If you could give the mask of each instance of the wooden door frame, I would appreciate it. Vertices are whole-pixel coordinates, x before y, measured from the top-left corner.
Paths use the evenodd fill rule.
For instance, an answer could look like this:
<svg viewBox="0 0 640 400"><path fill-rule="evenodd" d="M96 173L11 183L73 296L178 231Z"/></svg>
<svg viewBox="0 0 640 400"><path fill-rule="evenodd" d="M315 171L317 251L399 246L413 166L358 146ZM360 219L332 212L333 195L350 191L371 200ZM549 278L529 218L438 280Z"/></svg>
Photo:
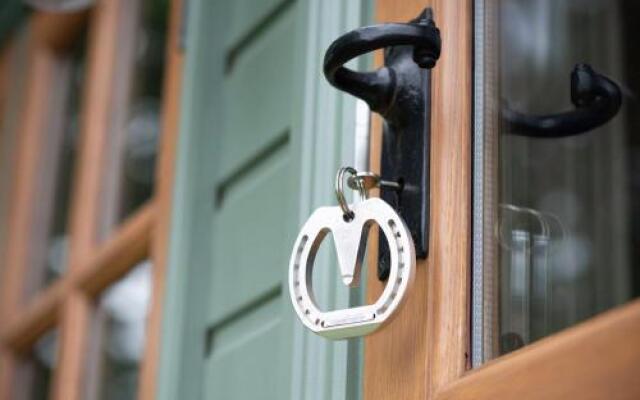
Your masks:
<svg viewBox="0 0 640 400"><path fill-rule="evenodd" d="M418 264L416 283L409 302L390 326L366 339L364 386L365 399L389 398L442 399L472 398L477 399L517 398L522 399L613 398L628 399L640 397L640 380L636 370L640 357L640 300L633 301L473 369L470 362L471 244L472 149L473 49L473 2L469 0L419 0L401 3L390 0L377 0L377 22L404 21L415 16L425 6L433 7L435 20L441 31L443 45L441 58L433 71L432 103L431 214L430 254L428 260ZM368 282L372 298L376 297L381 285L373 276Z"/></svg>
<svg viewBox="0 0 640 400"><path fill-rule="evenodd" d="M98 0L89 13L53 14L36 11L26 20L30 37L28 79L24 111L21 117L18 171L11 197L12 217L8 224L12 233L7 265L3 272L2 289L2 314L0 330L0 398L10 398L15 382L18 361L45 332L57 326L61 332L57 361L51 391L52 399L82 399L82 383L86 360L84 356L89 332L89 322L94 306L93 302L101 292L126 274L139 262L148 257L153 258L152 283L153 290L147 323L145 351L141 366L138 390L138 399L155 399L155 379L158 359L160 326L166 259L166 243L169 233L169 219L172 195L174 154L176 144L182 69L181 21L182 0L171 1L162 105L162 131L156 175L156 192L150 200L127 219L106 240L98 241L97 228L100 213L101 179L104 175L103 149L110 133L108 128L109 104L115 80L114 67L118 52L119 15L127 0ZM77 165L75 169L70 222L71 249L70 262L66 274L25 302L20 298L27 270L24 260L29 244L29 214L39 199L33 195L34 178L37 174L36 164L42 145L37 139L48 108L42 98L55 79L53 72L57 54L66 50L75 40L83 24L89 24L87 64L81 111L81 140Z"/></svg>

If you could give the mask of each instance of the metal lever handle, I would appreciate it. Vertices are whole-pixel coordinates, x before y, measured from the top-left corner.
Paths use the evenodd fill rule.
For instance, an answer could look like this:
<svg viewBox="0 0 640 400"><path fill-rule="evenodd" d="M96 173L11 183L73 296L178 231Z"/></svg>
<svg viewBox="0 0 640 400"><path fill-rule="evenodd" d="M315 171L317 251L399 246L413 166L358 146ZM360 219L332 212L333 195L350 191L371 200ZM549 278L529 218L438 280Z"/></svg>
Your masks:
<svg viewBox="0 0 640 400"><path fill-rule="evenodd" d="M577 64L574 68L571 75L571 101L577 109L556 114L546 115L529 115L504 107L502 112L504 118L510 126L511 133L522 136L544 138L554 138L565 137L584 133L604 124L613 118L618 112L621 106L622 98L621 91L617 84L607 77L594 71L588 64Z"/></svg>
<svg viewBox="0 0 640 400"><path fill-rule="evenodd" d="M433 68L440 54L441 44L440 34L431 17L426 10L419 17L409 23L389 23L359 28L345 34L334 41L325 53L324 64L324 73L328 81L335 87L364 100L372 110L383 114L391 105L394 95L396 84L396 76L393 69L384 67L372 72L357 72L344 67L347 62L354 58L375 50L391 46L408 45L414 46L413 53L413 60L422 68Z"/></svg>

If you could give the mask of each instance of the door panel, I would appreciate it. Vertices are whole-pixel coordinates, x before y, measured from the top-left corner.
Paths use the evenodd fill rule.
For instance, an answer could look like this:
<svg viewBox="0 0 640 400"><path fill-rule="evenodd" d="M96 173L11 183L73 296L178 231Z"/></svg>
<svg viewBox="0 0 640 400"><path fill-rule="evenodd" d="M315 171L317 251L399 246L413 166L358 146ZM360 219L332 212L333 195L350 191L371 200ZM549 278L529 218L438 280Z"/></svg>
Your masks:
<svg viewBox="0 0 640 400"><path fill-rule="evenodd" d="M293 2L292 0L263 0L259 1L249 0L236 0L228 2L225 6L229 8L228 23L228 27L225 38L225 46L228 52L234 48L241 47L243 42L254 31L258 29L271 17Z"/></svg>
<svg viewBox="0 0 640 400"><path fill-rule="evenodd" d="M290 193L288 189L291 164L286 141L279 148L254 165L246 176L238 178L226 192L223 204L215 214L212 222L214 230L213 251L213 266L211 283L210 320L213 324L232 313L281 284L284 269L289 262L283 235L273 233L286 231L290 219L285 204ZM243 225L241 229L232 229L239 224Z"/></svg>
<svg viewBox="0 0 640 400"><path fill-rule="evenodd" d="M214 153L217 160L217 176L214 187L215 201L211 218L212 231L208 318L206 329L204 385L204 398L237 399L255 398L281 399L289 385L284 372L291 361L290 328L291 315L285 291L281 289L287 266L289 239L280 233L288 230L292 221L288 216L287 207L292 196L291 179L292 164L289 149L292 114L292 72L295 30L292 8L259 22L250 14L242 26L232 24L232 30L250 32L251 36L245 37L238 50L225 52L226 69L222 84L222 120L211 130L217 136L219 145ZM233 12L238 13L240 4L226 2Z"/></svg>
<svg viewBox="0 0 640 400"><path fill-rule="evenodd" d="M224 80L223 91L225 96L223 132L221 136L220 169L223 179L243 168L243 164L248 162L266 146L288 131L292 116L292 93L293 55L295 31L292 9L271 19L267 28L250 42L235 59Z"/></svg>
<svg viewBox="0 0 640 400"><path fill-rule="evenodd" d="M285 399L288 388L282 369L277 367L290 362L289 344L283 340L283 331L286 327L282 320L282 306L283 298L281 290L275 290L250 306L246 307L213 326L208 335L208 352L205 363L205 392L209 398L232 399Z"/></svg>
<svg viewBox="0 0 640 400"><path fill-rule="evenodd" d="M190 0L186 47L187 54L175 198L172 221L171 255L163 330L162 362L158 393L161 400L186 399L359 399L361 341L329 342L310 333L295 319L286 284L288 258L298 228L315 207L333 203L332 179L338 166L352 164L355 123L355 99L332 88L322 77L322 58L331 41L347 30L363 24L364 1L349 2ZM335 254L317 259L316 290L331 308L343 308L359 300L357 293L349 292L334 273Z"/></svg>

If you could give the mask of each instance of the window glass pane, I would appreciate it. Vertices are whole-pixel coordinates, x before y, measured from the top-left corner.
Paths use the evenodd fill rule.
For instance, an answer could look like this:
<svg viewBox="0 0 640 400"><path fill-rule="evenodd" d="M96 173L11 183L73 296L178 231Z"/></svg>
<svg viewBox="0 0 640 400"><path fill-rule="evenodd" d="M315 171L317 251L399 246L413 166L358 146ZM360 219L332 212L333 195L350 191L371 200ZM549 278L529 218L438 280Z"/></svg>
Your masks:
<svg viewBox="0 0 640 400"><path fill-rule="evenodd" d="M640 61L635 42L640 36L640 3L622 0L505 0L500 2L483 2L482 24L483 30L482 56L476 65L482 72L476 87L481 89L476 100L476 131L483 141L480 166L484 174L476 184L476 191L482 195L483 208L476 211L476 222L483 230L481 246L475 245L476 267L473 283L482 288L482 296L474 299L474 345L482 348L481 359L485 360L511 351L628 301L640 294L640 231Z"/></svg>
<svg viewBox="0 0 640 400"><path fill-rule="evenodd" d="M58 347L58 335L57 330L53 330L42 336L34 345L32 349L25 357L20 360L17 370L17 379L13 387L13 398L17 400L43 400L48 399L51 390L53 373L56 363Z"/></svg>
<svg viewBox="0 0 640 400"><path fill-rule="evenodd" d="M160 115L161 109L168 17L168 0L137 0L129 3L130 12L129 19L122 22L124 29L129 29L131 34L126 37L131 42L120 47L121 58L117 67L119 71L114 103L114 113L111 134L113 138L113 153L106 178L113 189L107 201L103 235L107 233L149 199L152 195L155 175L155 163L159 141L161 120Z"/></svg>
<svg viewBox="0 0 640 400"><path fill-rule="evenodd" d="M123 278L104 292L98 301L96 312L93 317L90 349L87 360L86 399L119 400L136 399L139 370L144 348L147 313L151 292L151 274L152 266L149 261L143 261Z"/></svg>
<svg viewBox="0 0 640 400"><path fill-rule="evenodd" d="M70 211L76 153L78 143L81 97L84 80L85 56L85 36L83 33L68 52L57 57L53 62L52 71L54 75L47 100L47 112L40 137L44 144L39 154L39 162L36 180L36 194L38 201L34 203L32 215L32 231L31 240L33 246L30 259L31 271L27 285L27 295L29 296L62 275L67 267L67 260Z"/></svg>

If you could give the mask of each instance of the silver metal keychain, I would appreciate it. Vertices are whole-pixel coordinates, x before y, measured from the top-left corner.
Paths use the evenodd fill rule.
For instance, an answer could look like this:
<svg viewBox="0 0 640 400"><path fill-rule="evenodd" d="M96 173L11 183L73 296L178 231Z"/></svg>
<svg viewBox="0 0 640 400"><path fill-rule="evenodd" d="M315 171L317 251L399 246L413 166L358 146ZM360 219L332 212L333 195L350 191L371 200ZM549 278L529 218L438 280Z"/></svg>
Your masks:
<svg viewBox="0 0 640 400"><path fill-rule="evenodd" d="M376 330L389 321L401 305L414 280L416 260L414 245L410 232L403 220L391 206L379 198L367 198L367 190L374 186L392 186L397 184L380 180L376 175L369 173L360 173L349 167L343 167L338 172L335 183L338 206L317 208L302 228L295 242L290 260L289 271L289 289L292 302L298 316L305 326L321 336L332 339L342 339L369 334ZM329 233L333 234L342 280L345 285L352 287L357 285L365 254L367 236L369 229L376 222L382 233L380 240L386 239L390 250L390 272L386 287L380 297L373 304L350 308L323 312L317 307L314 296L312 278L315 256L323 240ZM362 201L352 205L347 204L344 194L344 182L345 174L350 174L348 185L359 192Z"/></svg>

